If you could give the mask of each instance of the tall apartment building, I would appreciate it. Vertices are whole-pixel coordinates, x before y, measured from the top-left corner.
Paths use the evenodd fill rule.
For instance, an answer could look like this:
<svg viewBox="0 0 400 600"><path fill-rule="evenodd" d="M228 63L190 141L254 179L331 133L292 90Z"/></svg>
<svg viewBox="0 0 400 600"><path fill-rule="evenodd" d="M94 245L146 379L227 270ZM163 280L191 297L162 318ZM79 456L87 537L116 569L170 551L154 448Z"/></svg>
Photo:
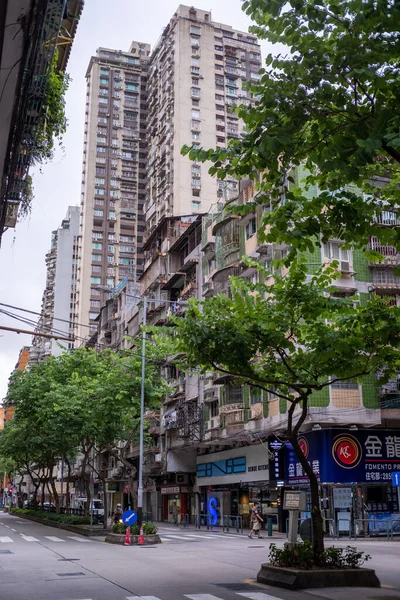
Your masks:
<svg viewBox="0 0 400 600"><path fill-rule="evenodd" d="M55 329L63 333L66 337L74 335L75 331L77 261L78 255L79 217L79 207L70 206L59 228L52 232L50 249L46 255L46 285L42 299L41 314L35 332L51 332ZM35 335L33 339L33 346L30 353L41 359L49 355L59 355L62 351L61 347L72 348L72 343L50 339Z"/></svg>
<svg viewBox="0 0 400 600"><path fill-rule="evenodd" d="M99 286L112 288L128 275L138 277L142 270L143 205L145 200L147 147L145 134L146 120L146 80L150 49L148 44L133 42L129 52L100 48L90 61L87 73L87 91L82 180L82 187L77 309L78 331L78 341L88 335L88 324L93 331L96 327L94 323L106 294L98 290Z"/></svg>
<svg viewBox="0 0 400 600"><path fill-rule="evenodd" d="M208 212L226 184L211 177L205 165L194 164L180 154L181 146L192 143L206 147L225 146L229 139L239 137L242 127L233 107L250 102L249 92L244 89L244 82L257 80L261 61L260 49L255 36L212 21L211 13L180 5L150 56L150 45L133 42L128 52L100 48L90 62L87 74L87 94L83 170L77 308L78 340L87 336L87 324L95 331L95 320L106 297L98 286L114 288L127 276L141 281L142 292L157 297L178 297L180 289L162 295L159 283L169 275L166 255L169 249L199 214Z"/></svg>
<svg viewBox="0 0 400 600"><path fill-rule="evenodd" d="M226 182L218 181L209 175L207 165L196 164L180 154L183 144L206 148L225 147L230 138L238 138L243 127L234 109L236 105L250 103L250 94L245 88L245 82L258 80L261 63L260 48L254 35L234 30L230 26L213 22L211 13L181 5L165 29L152 54L148 74L148 183L145 209L146 229L144 273L142 277L142 292L159 298L163 297L159 284L170 276L167 252L181 234L199 214L207 213L226 187ZM235 193L236 182L231 182L231 187Z"/></svg>

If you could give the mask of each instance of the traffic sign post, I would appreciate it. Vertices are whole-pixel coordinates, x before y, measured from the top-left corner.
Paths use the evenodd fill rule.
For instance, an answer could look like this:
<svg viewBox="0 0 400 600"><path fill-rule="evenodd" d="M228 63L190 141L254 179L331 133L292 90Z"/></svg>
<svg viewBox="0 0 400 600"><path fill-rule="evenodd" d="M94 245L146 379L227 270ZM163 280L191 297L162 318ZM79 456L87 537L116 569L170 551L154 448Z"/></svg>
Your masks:
<svg viewBox="0 0 400 600"><path fill-rule="evenodd" d="M400 472L392 472L392 485L393 487L397 487L398 501L398 505L400 509Z"/></svg>
<svg viewBox="0 0 400 600"><path fill-rule="evenodd" d="M131 510L128 510L124 512L122 516L122 520L125 525L130 526L134 525L137 521L137 515L135 511Z"/></svg>

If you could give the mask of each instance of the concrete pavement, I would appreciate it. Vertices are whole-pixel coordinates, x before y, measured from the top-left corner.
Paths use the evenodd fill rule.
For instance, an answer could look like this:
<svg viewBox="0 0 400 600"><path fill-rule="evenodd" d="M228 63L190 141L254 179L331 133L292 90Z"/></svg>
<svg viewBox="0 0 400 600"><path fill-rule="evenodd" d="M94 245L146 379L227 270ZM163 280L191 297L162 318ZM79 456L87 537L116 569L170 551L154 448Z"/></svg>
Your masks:
<svg viewBox="0 0 400 600"><path fill-rule="evenodd" d="M138 598L149 600L239 600L245 598L252 600L344 600L400 598L400 544L396 542L357 541L357 546L373 556L368 565L376 569L381 581L386 587L382 589L348 589L339 588L298 592L293 592L256 584L255 577L261 563L267 560L270 539L249 540L246 535L228 534L160 526L160 534L165 543L152 547L129 547L109 545L95 538L89 539L0 513L0 600L27 600L33 597L42 600L131 600ZM283 545L284 539L274 539L278 545ZM347 540L339 545L348 545Z"/></svg>

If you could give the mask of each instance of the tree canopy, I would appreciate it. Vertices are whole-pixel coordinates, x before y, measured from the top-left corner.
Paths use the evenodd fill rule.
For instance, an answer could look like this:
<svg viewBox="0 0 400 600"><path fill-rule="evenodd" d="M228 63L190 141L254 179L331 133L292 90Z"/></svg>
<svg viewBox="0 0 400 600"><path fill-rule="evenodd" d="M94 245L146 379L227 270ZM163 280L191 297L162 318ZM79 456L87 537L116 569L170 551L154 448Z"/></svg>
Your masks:
<svg viewBox="0 0 400 600"><path fill-rule="evenodd" d="M399 175L400 151L400 36L398 25L400 18L400 6L391 0L245 0L242 7L256 24L250 28L259 38L285 45L287 54L268 55L259 82L250 86L255 99L252 107L238 107L238 113L245 123L245 133L241 140L231 140L227 149L211 150L182 148L191 158L214 163L209 171L224 180L228 175L235 178L263 176L257 203L269 203L272 209L264 215L264 225L270 226L264 236L268 242L285 241L291 245L290 259L294 257L296 250L304 250L311 245L332 237L365 247L371 235L400 249L399 228L391 228L374 221L384 211L397 206L400 198ZM308 174L302 182L290 176L294 167L304 165ZM253 209L253 204L240 210Z"/></svg>

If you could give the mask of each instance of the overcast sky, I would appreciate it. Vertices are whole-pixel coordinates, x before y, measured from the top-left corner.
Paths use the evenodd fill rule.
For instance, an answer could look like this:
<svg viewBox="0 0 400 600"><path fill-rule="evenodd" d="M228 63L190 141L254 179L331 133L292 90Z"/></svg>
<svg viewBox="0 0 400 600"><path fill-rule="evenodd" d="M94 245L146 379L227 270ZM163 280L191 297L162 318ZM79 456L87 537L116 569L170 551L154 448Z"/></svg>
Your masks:
<svg viewBox="0 0 400 600"><path fill-rule="evenodd" d="M67 116L70 124L64 139L65 155L42 168L42 173L33 169L35 196L31 218L17 225L16 231L9 230L4 234L0 256L1 271L0 302L40 312L42 294L45 284L45 255L49 248L51 231L58 227L69 205L78 205L80 200L81 169L85 104L85 73L90 58L99 46L128 51L132 40L155 44L179 4L179 0L85 0L85 6L72 49L67 69L73 79L67 97ZM239 30L247 31L251 21L241 10L241 0L197 0L194 6L200 9L211 10L213 21L228 24ZM20 348L31 343L31 335L0 332L0 399L5 396L8 378L16 363ZM13 327L29 328L0 313L0 324ZM262 47L263 58L272 47L263 42Z"/></svg>

